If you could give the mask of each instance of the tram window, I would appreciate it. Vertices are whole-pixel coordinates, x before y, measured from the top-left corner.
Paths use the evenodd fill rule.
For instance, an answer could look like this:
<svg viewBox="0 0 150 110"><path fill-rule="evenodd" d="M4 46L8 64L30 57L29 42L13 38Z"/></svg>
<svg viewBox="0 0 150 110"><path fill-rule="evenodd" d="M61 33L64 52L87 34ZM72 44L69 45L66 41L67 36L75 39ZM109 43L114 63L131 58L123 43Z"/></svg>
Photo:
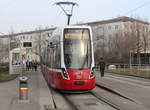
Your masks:
<svg viewBox="0 0 150 110"><path fill-rule="evenodd" d="M67 29L65 30L64 31L64 61L67 69L68 68L79 69L88 68L90 67L92 59L91 58L91 44L89 30L87 29Z"/></svg>
<svg viewBox="0 0 150 110"><path fill-rule="evenodd" d="M49 57L47 59L48 63L48 67L51 67L50 60L51 56L50 52L50 48L48 48L47 56Z"/></svg>
<svg viewBox="0 0 150 110"><path fill-rule="evenodd" d="M53 68L56 68L56 49L54 49L53 54Z"/></svg>
<svg viewBox="0 0 150 110"><path fill-rule="evenodd" d="M51 68L53 68L53 59L54 61L53 56L54 56L53 53L53 49L51 49L51 62L50 60L51 64Z"/></svg>
<svg viewBox="0 0 150 110"><path fill-rule="evenodd" d="M54 65L55 61L54 56L54 50L55 49L51 48L50 52L51 56L50 54L51 58L50 57L51 68L54 68L55 63Z"/></svg>
<svg viewBox="0 0 150 110"><path fill-rule="evenodd" d="M47 67L49 62L48 61L48 52L46 48L46 63Z"/></svg>
<svg viewBox="0 0 150 110"><path fill-rule="evenodd" d="M56 59L56 68L60 68L60 45L58 43L56 50L56 57L55 55Z"/></svg>

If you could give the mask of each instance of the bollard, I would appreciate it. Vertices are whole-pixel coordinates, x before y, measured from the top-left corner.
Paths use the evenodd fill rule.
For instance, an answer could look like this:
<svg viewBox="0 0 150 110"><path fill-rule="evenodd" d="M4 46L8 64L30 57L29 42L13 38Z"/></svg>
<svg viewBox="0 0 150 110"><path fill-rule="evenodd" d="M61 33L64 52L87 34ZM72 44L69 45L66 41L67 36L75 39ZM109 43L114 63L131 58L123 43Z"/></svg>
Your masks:
<svg viewBox="0 0 150 110"><path fill-rule="evenodd" d="M28 83L27 82L28 78L25 76L23 76L19 78L19 100L23 100L22 101L24 100L27 101L28 99Z"/></svg>

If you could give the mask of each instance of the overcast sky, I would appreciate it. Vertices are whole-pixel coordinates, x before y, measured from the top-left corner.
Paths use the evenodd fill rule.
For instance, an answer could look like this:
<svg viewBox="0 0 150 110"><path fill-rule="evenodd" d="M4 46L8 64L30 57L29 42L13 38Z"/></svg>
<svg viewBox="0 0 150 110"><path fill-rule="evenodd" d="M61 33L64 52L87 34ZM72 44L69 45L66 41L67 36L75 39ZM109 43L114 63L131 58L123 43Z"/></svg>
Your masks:
<svg viewBox="0 0 150 110"><path fill-rule="evenodd" d="M59 0L0 0L0 32L8 34L9 33L13 30L15 32L21 32L34 30L34 29L39 27L43 28L47 27L65 25L67 22L67 18L63 12L60 8L60 7L53 5L56 2L61 1ZM89 22L93 21L109 19L114 18L120 16L129 16L140 17L143 19L149 20L150 18L150 0L71 0L69 1L75 2L79 4L79 6L75 7L74 8L73 17L71 18L71 22L72 24L80 22ZM66 1L67 0L60 0L62 1Z"/></svg>

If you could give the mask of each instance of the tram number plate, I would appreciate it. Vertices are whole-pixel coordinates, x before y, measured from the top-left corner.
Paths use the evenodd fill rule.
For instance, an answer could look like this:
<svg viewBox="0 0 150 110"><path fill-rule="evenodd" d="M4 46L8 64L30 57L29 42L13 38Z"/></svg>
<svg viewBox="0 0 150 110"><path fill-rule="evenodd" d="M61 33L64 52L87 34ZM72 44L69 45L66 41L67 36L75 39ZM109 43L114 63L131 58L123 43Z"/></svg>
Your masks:
<svg viewBox="0 0 150 110"><path fill-rule="evenodd" d="M86 83L83 81L77 81L73 84L78 85L84 85Z"/></svg>

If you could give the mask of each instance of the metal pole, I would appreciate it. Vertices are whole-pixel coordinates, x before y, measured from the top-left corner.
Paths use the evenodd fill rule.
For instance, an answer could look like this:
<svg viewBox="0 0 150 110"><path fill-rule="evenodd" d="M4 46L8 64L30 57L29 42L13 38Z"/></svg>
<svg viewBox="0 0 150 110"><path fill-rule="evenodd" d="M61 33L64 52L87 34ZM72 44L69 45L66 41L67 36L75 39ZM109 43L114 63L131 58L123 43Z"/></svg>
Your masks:
<svg viewBox="0 0 150 110"><path fill-rule="evenodd" d="M66 15L68 16L68 20L67 25L71 24L70 23L70 21L71 15Z"/></svg>
<svg viewBox="0 0 150 110"><path fill-rule="evenodd" d="M130 52L130 71L131 69L131 50Z"/></svg>
<svg viewBox="0 0 150 110"><path fill-rule="evenodd" d="M119 72L120 74L120 70L121 68L119 63L119 65Z"/></svg>
<svg viewBox="0 0 150 110"><path fill-rule="evenodd" d="M146 65L147 77L148 79L148 73L149 69L148 71L148 65Z"/></svg>
<svg viewBox="0 0 150 110"><path fill-rule="evenodd" d="M10 57L11 44L10 46L11 42L11 39L9 34L8 36L9 42L9 43L8 47L9 45L8 50L8 56L9 62L9 73L13 72L12 71L10 68L13 68L11 67L10 66L12 66L11 62L12 63L13 62L9 60L11 59L12 60Z"/></svg>

